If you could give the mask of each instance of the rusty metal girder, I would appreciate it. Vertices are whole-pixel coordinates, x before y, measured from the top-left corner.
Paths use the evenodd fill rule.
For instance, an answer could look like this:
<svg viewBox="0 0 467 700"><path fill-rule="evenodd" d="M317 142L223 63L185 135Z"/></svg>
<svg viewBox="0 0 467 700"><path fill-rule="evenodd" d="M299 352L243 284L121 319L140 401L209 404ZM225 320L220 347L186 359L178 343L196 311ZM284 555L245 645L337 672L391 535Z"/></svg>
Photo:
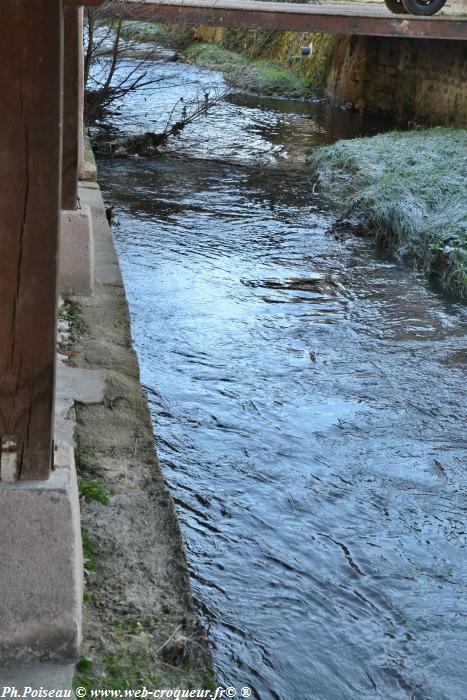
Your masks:
<svg viewBox="0 0 467 700"><path fill-rule="evenodd" d="M127 0L118 7L125 18L141 21L154 21L190 25L201 25L225 27L261 28L275 30L288 30L298 32L318 32L336 34L355 34L371 36L402 37L422 39L467 40L467 19L452 17L424 17L407 15L397 16L390 13L382 6L327 4L305 4L240 0ZM102 0L65 0L69 4L102 5ZM102 12L114 13L113 5L103 3Z"/></svg>

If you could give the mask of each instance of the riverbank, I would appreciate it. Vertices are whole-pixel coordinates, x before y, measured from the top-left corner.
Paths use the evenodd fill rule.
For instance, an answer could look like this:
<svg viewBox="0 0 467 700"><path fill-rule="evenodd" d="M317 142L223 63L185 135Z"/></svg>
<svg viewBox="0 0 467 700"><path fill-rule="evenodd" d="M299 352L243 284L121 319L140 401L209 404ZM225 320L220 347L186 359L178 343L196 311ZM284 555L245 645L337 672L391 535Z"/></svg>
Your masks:
<svg viewBox="0 0 467 700"><path fill-rule="evenodd" d="M343 106L350 110L392 116L404 124L408 121L429 126L464 126L467 116L467 58L461 42L450 42L342 35L249 29L227 29L202 26L190 28L128 21L125 25L125 36L136 41L156 41L171 45L202 66L223 72L227 79L241 89L260 94L278 94L284 97L306 96L312 93L326 95L332 103ZM302 55L302 47L306 47L306 55Z"/></svg>
<svg viewBox="0 0 467 700"><path fill-rule="evenodd" d="M237 89L264 95L278 95L282 97L303 97L322 87L328 60L330 56L329 50L323 48L333 46L334 39L323 35L309 34L303 35L290 32L276 32L256 30L222 30L217 28L199 27L188 29L177 26L145 22L125 21L122 35L127 42L158 42L180 53L180 57L203 68L222 72L227 82ZM314 54L312 60L302 57L300 48L314 37L315 49L319 46L319 51ZM318 68L317 61L318 54L320 63ZM327 50L326 61L323 57Z"/></svg>
<svg viewBox="0 0 467 700"><path fill-rule="evenodd" d="M464 126L467 118L467 92L465 88L467 77L467 58L461 42L450 42L342 35L329 35L314 33L278 32L248 29L214 29L210 27L195 27L192 33L195 38L243 55L253 61L267 60L305 81L309 91L322 92L333 103L358 112L367 112L393 116L403 123L408 121L429 126ZM309 47L308 57L301 55L301 47Z"/></svg>
<svg viewBox="0 0 467 700"><path fill-rule="evenodd" d="M309 157L310 166L317 170L323 191L331 198L343 219L351 219L365 235L373 236L400 257L404 258L439 282L444 289L462 296L467 296L467 202L465 186L465 162L467 151L467 130L436 128L425 130L381 134L374 137L343 141L315 150Z"/></svg>
<svg viewBox="0 0 467 700"><path fill-rule="evenodd" d="M205 632L199 625L194 609L184 550L172 497L165 484L154 448L154 440L146 396L140 383L138 363L132 345L129 313L119 266L98 185L90 182L80 188L80 200L91 207L96 245L96 288L94 297L80 298L73 314L73 342L69 355L74 367L99 369L105 380L106 389L103 401L92 405L76 404L76 458L80 491L86 583L84 602L84 641L74 683L75 687L121 690L128 688L209 688L212 684L212 668Z"/></svg>
<svg viewBox="0 0 467 700"><path fill-rule="evenodd" d="M308 96L311 91L311 86L305 77L296 75L290 70L273 61L265 60L251 60L245 55L208 43L198 42L189 46L185 52L186 57L200 67L223 72L227 83L237 89L267 96L276 96L292 98Z"/></svg>

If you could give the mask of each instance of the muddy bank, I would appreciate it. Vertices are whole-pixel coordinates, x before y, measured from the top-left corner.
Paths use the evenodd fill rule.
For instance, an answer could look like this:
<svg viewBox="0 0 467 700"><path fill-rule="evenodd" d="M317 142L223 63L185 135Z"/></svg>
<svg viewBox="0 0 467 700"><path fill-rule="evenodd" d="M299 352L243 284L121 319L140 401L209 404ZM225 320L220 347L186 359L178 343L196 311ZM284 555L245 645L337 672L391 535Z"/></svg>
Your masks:
<svg viewBox="0 0 467 700"><path fill-rule="evenodd" d="M139 368L132 346L129 314L117 258L97 185L89 183L80 193L81 199L92 207L96 240L96 295L81 302L81 309L75 322L74 341L71 357L75 366L100 369L106 378L106 395L102 404L77 407L76 453L80 486L86 579L82 657L78 666L74 686L116 689L147 687L209 688L213 679L205 631L199 625L194 612L183 544L171 496L164 482L154 449L152 426L145 395L139 381Z"/></svg>
<svg viewBox="0 0 467 700"><path fill-rule="evenodd" d="M313 152L309 159L310 166L318 170L321 185L325 193L331 197L348 227L348 219L352 220L360 232L376 238L429 276L436 279L444 289L462 296L467 295L467 202L465 188L465 161L467 154L467 130L438 128L408 132L393 132L372 137L339 142Z"/></svg>

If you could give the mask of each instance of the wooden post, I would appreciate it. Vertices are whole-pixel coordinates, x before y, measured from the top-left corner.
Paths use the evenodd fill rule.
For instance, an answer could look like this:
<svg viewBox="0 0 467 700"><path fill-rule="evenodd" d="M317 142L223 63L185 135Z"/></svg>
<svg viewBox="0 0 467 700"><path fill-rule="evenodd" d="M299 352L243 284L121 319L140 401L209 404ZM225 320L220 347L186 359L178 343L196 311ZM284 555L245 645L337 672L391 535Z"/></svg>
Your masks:
<svg viewBox="0 0 467 700"><path fill-rule="evenodd" d="M64 6L64 69L63 92L63 145L62 168L62 209L73 210L77 207L79 150L80 145L79 130L82 125L79 115L81 100L81 70L80 61L82 57L81 46L82 42L81 21L81 11L79 7Z"/></svg>
<svg viewBox="0 0 467 700"><path fill-rule="evenodd" d="M62 35L62 0L1 0L0 5L0 180L0 423L1 452L0 476L3 480L26 479L47 479L52 461L56 334L56 306L57 253L61 194Z"/></svg>

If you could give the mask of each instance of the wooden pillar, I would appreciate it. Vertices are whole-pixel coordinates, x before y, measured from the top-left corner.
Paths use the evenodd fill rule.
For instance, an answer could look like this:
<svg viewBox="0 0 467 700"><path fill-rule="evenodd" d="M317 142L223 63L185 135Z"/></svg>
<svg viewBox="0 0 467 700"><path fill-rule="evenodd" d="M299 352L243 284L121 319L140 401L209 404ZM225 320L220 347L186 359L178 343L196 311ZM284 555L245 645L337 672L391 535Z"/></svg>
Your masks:
<svg viewBox="0 0 467 700"><path fill-rule="evenodd" d="M28 479L47 479L52 461L54 392L56 344L56 305L57 254L61 192L62 40L62 0L1 0L0 5L0 251L0 440L2 445L0 471L1 480Z"/></svg>
<svg viewBox="0 0 467 700"><path fill-rule="evenodd" d="M63 92L63 147L62 170L62 209L69 210L75 210L77 205L79 150L81 142L79 132L82 127L82 119L80 119L82 80L82 28L81 24L82 12L81 8L70 6L64 6L64 69Z"/></svg>

